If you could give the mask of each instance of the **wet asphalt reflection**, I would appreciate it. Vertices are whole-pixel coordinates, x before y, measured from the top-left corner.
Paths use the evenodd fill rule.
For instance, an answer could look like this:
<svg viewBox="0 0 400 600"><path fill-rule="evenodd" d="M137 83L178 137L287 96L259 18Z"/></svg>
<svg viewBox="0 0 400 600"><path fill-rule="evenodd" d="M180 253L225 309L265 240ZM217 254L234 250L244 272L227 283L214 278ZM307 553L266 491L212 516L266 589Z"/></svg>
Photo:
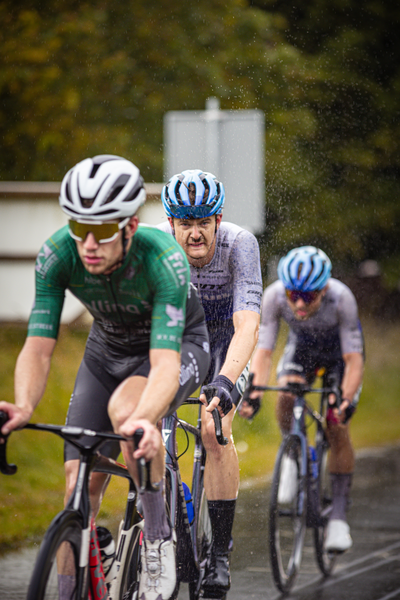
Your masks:
<svg viewBox="0 0 400 600"><path fill-rule="evenodd" d="M357 457L349 520L354 546L338 559L334 572L329 578L322 578L316 562L311 530L307 534L300 572L291 593L283 597L287 600L379 600L400 599L400 447L360 452ZM229 595L229 600L249 599L260 600L283 598L274 585L269 562L267 510L269 489L266 485L261 489L242 489L234 531L234 553L232 557L232 589Z"/></svg>
<svg viewBox="0 0 400 600"><path fill-rule="evenodd" d="M395 448L372 450L359 453L357 457L349 521L354 544L352 548L339 558L334 572L331 577L325 579L320 575L315 558L311 532L307 532L301 570L291 593L283 598L290 600L381 600L400 599L400 446ZM239 497L234 529L234 550L231 561L232 573L232 588L228 595L228 600L276 600L282 596L275 587L272 578L268 554L268 524L267 520L269 485L265 484L256 487L243 485ZM11 553L0 558L0 600L24 600L37 547L15 553ZM188 600L187 590L182 586L178 600Z"/></svg>

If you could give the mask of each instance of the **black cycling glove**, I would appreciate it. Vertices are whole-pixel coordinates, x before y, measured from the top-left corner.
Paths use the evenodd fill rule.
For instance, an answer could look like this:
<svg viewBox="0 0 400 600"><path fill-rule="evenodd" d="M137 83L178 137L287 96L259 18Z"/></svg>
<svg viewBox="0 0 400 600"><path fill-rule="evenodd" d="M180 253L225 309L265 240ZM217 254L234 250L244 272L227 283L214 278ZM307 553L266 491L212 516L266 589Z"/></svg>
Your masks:
<svg viewBox="0 0 400 600"><path fill-rule="evenodd" d="M242 399L242 402L247 402L250 407L253 408L253 414L247 419L252 420L259 411L261 407L261 396L258 396L251 399L250 394L252 391L252 383L254 375L253 373L250 373L249 379L246 386Z"/></svg>
<svg viewBox="0 0 400 600"><path fill-rule="evenodd" d="M343 422L344 424L348 422L350 420L356 409L356 405L351 402L350 402L348 406L346 408L344 412L345 412L345 418Z"/></svg>
<svg viewBox="0 0 400 600"><path fill-rule="evenodd" d="M222 411L224 416L228 414L232 408L233 405L231 397L231 391L233 390L234 384L226 377L222 375L218 375L209 385L203 386L202 391L204 394L206 390L212 392L212 397L216 396L220 399L219 406Z"/></svg>

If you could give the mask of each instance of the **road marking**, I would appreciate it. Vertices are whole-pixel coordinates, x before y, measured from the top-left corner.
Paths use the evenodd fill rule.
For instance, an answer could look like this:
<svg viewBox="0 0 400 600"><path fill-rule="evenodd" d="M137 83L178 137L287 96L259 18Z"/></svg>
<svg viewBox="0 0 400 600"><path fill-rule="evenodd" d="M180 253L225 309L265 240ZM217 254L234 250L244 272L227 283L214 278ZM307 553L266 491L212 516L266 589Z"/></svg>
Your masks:
<svg viewBox="0 0 400 600"><path fill-rule="evenodd" d="M351 562L338 569L334 572L337 576L321 581L322 575L321 575L302 585L293 587L293 592L301 591L318 583L320 583L321 588L325 589L326 588L356 576L366 571L381 567L395 561L400 561L400 555L393 556L369 565L355 571L349 572L348 571L355 566L360 565L385 553L400 548L400 542L397 542L389 546L384 547ZM388 600L396 596L400 591L400 590L396 590L388 595L376 600ZM282 597L280 593L272 599L275 600Z"/></svg>
<svg viewBox="0 0 400 600"><path fill-rule="evenodd" d="M388 600L397 596L398 594L400 597L400 588L396 590L385 596L378 599L376 600Z"/></svg>

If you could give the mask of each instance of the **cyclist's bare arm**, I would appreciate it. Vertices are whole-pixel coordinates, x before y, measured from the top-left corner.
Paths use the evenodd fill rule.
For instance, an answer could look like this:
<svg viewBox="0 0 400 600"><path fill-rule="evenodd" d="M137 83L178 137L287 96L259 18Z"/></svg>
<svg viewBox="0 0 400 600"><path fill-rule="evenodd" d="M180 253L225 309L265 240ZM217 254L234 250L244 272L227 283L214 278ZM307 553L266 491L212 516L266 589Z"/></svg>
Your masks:
<svg viewBox="0 0 400 600"><path fill-rule="evenodd" d="M15 429L21 427L27 423L30 419L34 410L41 399L45 390L51 362L51 358L56 344L56 339L50 338L33 336L26 339L24 346L18 357L15 370L15 404L0 402L0 409L5 411L9 415L10 419L2 429L2 433L6 434Z"/></svg>
<svg viewBox="0 0 400 600"><path fill-rule="evenodd" d="M241 310L233 313L234 334L230 342L224 363L219 373L226 377L235 384L249 361L253 352L257 342L260 319L260 315L256 312L247 310ZM219 398L215 397L208 406L204 394L199 399L207 406L206 411L211 412L215 409L219 402Z"/></svg>
<svg viewBox="0 0 400 600"><path fill-rule="evenodd" d="M250 372L254 374L253 385L262 386L266 386L268 383L270 373L273 351L271 350L258 347L255 352L251 363ZM239 409L241 417L247 418L251 418L253 414L254 410L248 403L247 401L243 401ZM250 394L250 398L261 398L263 393L255 391Z"/></svg>
<svg viewBox="0 0 400 600"><path fill-rule="evenodd" d="M349 406L360 387L363 379L364 361L361 353L354 352L352 353L343 354L343 360L345 364L345 368L341 386L343 400L339 409L337 416L340 420L344 420L345 416L344 410Z"/></svg>

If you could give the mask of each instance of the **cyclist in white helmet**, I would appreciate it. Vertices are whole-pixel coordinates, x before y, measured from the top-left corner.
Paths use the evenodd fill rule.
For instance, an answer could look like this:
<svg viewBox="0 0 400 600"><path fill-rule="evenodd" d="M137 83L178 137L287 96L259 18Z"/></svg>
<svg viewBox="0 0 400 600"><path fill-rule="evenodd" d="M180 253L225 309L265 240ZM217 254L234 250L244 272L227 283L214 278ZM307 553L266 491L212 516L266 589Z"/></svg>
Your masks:
<svg viewBox="0 0 400 600"><path fill-rule="evenodd" d="M0 409L8 413L10 419L0 432L4 435L28 422L44 391L57 338L65 290L70 290L90 312L94 319L77 376L66 419L68 425L103 431L113 430L129 438L139 427L145 431L138 449L134 450L131 442L122 444L122 451L130 473L137 482L136 460L142 457L151 461L151 478L158 491L143 491L141 498L145 519L139 599L144 600L169 600L175 588L175 538L166 514L163 493L164 457L161 436L155 424L165 415L174 412L183 400L197 389L207 372L209 364L209 344L203 309L190 282L189 265L181 248L170 236L150 227L140 226L136 213L147 197L138 167L118 156L103 155L83 160L67 173L61 185L60 203L70 222L46 241L38 255L36 266L36 296L28 327L28 336L17 362L15 374L15 404L0 402ZM77 450L70 444L65 445L66 503L75 485L79 463ZM108 478L100 473L92 473L90 487L92 511L96 516ZM60 600L73 597L74 582L66 573L59 573ZM102 447L102 453L116 459L120 451L119 444L110 443Z"/></svg>
<svg viewBox="0 0 400 600"><path fill-rule="evenodd" d="M232 422L237 406L241 399L248 374L247 366L255 346L258 332L262 291L261 270L258 243L251 233L232 223L221 222L225 196L224 186L213 174L196 169L184 171L172 177L162 190L162 202L169 221L158 227L173 234L186 253L190 266L191 280L197 290L205 312L210 341L211 365L204 383L214 387L215 395L209 407L204 407L202 413L202 425L203 439L207 454L205 485L213 533L213 547L203 586L204 598L224 598L230 586L229 559L231 535L239 484L239 469L238 460L232 437ZM225 436L230 440L228 446L222 447L217 444L210 411L216 406L220 408ZM204 394L200 397L205 402Z"/></svg>
<svg viewBox="0 0 400 600"><path fill-rule="evenodd" d="M278 267L279 280L267 287L263 296L261 325L258 345L251 364L251 370L254 374L254 385L266 386L268 381L272 358L281 318L289 324L289 335L284 352L277 369L278 386L283 386L288 382L312 383L319 369L323 368L338 379L342 392L342 402L339 409L330 410L327 431L331 448L329 467L332 487L332 507L325 544L327 550L345 551L353 544L346 515L354 465L354 454L349 434L349 420L357 405L362 383L364 359L363 337L358 315L357 304L353 294L345 284L331 277L331 262L323 251L312 246L305 246L292 250L280 260ZM294 397L289 394L279 393L277 407L277 417L283 435L289 431ZM289 484L295 480L291 475L294 465L287 461L284 465L282 485L279 490L282 502L290 500L296 490ZM253 409L248 404L243 409L250 415ZM253 391L252 398L259 399L261 394Z"/></svg>

